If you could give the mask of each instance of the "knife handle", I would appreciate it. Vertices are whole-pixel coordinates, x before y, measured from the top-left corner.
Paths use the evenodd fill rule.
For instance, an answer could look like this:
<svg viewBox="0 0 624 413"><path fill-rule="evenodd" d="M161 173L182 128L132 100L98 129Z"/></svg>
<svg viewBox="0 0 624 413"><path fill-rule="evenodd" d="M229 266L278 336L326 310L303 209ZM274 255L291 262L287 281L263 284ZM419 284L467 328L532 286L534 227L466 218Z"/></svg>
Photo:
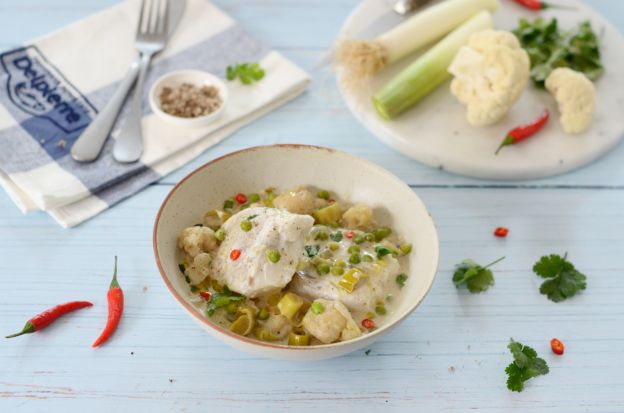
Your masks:
<svg viewBox="0 0 624 413"><path fill-rule="evenodd" d="M136 79L139 72L139 60L137 59L131 66L125 77L118 87L109 101L95 117L72 147L71 152L72 158L79 162L92 162L98 157L104 144L110 133L129 92Z"/></svg>

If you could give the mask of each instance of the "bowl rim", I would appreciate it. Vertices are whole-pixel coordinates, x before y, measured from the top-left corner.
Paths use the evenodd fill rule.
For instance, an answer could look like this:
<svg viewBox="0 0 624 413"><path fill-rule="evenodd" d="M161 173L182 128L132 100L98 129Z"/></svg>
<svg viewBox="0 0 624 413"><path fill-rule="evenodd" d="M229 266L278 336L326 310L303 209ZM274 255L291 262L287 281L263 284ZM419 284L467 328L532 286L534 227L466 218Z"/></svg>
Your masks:
<svg viewBox="0 0 624 413"><path fill-rule="evenodd" d="M404 314L392 322L355 339L333 343L309 346L292 346L261 341L236 334L216 324L212 323L184 298L177 291L167 276L161 262L158 250L158 226L165 207L172 196L184 183L196 174L224 159L244 153L273 148L319 150L335 153L361 161L394 179L409 188L407 184L390 172L375 163L335 149L320 146L303 144L273 144L249 147L225 154L207 162L192 171L183 178L171 189L162 202L158 210L154 223L152 235L152 243L154 255L160 275L169 291L182 307L200 323L232 339L251 345L280 350L308 351L326 349L334 349L352 345L358 342L370 339L396 326L406 319L422 302L430 291L435 281L439 267L439 240L436 227L431 214L425 204L421 201L422 205L425 210L434 229L434 240L435 267L433 276L420 299L415 301Z"/></svg>
<svg viewBox="0 0 624 413"><path fill-rule="evenodd" d="M229 100L229 89L226 83L218 76L210 72L197 69L181 69L168 72L164 74L154 81L148 93L148 98L151 109L155 114L168 122L176 124L185 124L190 125L209 122L217 118L224 110ZM184 76L187 75L197 75L205 78L218 88L222 99L222 104L217 110L211 113L197 117L187 118L177 116L167 113L162 110L159 102L159 98L156 94L158 88L162 86L169 78L176 76Z"/></svg>

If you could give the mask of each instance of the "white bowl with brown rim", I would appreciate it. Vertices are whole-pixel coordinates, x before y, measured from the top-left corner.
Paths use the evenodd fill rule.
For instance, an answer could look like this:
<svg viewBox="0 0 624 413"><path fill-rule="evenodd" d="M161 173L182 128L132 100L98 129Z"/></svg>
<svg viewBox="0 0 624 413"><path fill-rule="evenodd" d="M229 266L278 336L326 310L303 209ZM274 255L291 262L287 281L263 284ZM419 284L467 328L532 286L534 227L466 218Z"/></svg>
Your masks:
<svg viewBox="0 0 624 413"><path fill-rule="evenodd" d="M223 112L228 101L229 95L227 85L216 75L206 72L198 70L179 70L165 74L155 81L149 92L149 100L152 111L159 117L167 122L181 126L194 128L206 126L217 119ZM193 117L187 117L177 116L167 112L163 108L161 97L162 92L165 88L176 89L184 84L189 84L197 88L205 86L216 88L221 99L221 105L209 114Z"/></svg>
<svg viewBox="0 0 624 413"><path fill-rule="evenodd" d="M184 310L210 334L235 348L255 355L286 360L318 360L340 356L370 345L395 328L418 307L432 286L437 271L439 252L437 233L432 219L424 204L412 189L391 173L372 163L345 153L325 148L300 145L274 145L249 148L220 157L198 168L179 182L166 197L157 214L153 231L153 245L157 266L168 289ZM409 279L402 291L394 314L379 328L356 339L332 344L296 347L259 341L253 338L240 336L212 322L191 297L188 286L179 272L177 254L177 238L182 229L194 225L205 211L222 204L223 200L238 192L247 193L258 192L267 187L286 189L309 184L329 190L350 202L361 202L372 206L377 223L390 226L412 245L407 272Z"/></svg>

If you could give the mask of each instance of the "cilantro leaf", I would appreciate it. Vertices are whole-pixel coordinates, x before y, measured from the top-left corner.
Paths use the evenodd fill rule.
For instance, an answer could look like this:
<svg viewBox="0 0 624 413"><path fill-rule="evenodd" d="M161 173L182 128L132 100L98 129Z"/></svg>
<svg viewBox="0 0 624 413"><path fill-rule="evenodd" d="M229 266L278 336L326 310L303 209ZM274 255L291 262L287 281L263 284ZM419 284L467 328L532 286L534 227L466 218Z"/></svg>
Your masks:
<svg viewBox="0 0 624 413"><path fill-rule="evenodd" d="M555 254L548 256L544 256L534 265L533 270L537 275L548 280L543 283L540 288L540 292L545 295L553 302L560 302L575 295L580 291L586 289L586 279L585 275L576 270L573 264L567 261L567 253L562 257Z"/></svg>
<svg viewBox="0 0 624 413"><path fill-rule="evenodd" d="M457 265L453 277L453 281L456 287L460 288L464 283L471 293L477 293L485 291L494 284L493 272L488 268L505 258L503 257L485 266L481 266L471 259L467 259Z"/></svg>
<svg viewBox="0 0 624 413"><path fill-rule="evenodd" d="M243 84L248 85L261 80L265 76L265 72L258 63L243 63L232 66L228 66L226 70L226 76L229 81L233 81L238 77Z"/></svg>
<svg viewBox="0 0 624 413"><path fill-rule="evenodd" d="M212 295L210 300L207 304L206 311L209 317L213 315L217 309L225 307L233 302L237 302L244 301L245 297L232 292L226 287L225 287L222 293L216 293Z"/></svg>
<svg viewBox="0 0 624 413"><path fill-rule="evenodd" d="M315 256L319 253L320 249L320 245L305 245L304 248L306 255L309 258L311 258Z"/></svg>
<svg viewBox="0 0 624 413"><path fill-rule="evenodd" d="M538 357L536 352L533 348L524 345L511 339L508 348L513 355L514 361L506 367L505 371L508 375L507 386L509 390L520 392L524 389L524 382L532 378L550 373L547 363L542 359Z"/></svg>

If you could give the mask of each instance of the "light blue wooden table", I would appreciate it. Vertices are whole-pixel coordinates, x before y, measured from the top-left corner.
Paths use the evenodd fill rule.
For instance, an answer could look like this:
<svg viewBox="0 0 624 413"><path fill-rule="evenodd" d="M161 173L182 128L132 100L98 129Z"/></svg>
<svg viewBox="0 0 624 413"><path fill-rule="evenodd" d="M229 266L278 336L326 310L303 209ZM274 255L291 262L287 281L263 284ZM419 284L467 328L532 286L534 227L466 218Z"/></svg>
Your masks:
<svg viewBox="0 0 624 413"><path fill-rule="evenodd" d="M564 176L546 180L506 184L468 179L424 167L383 146L353 119L340 99L330 73L314 69L348 13L357 3L353 0L219 0L218 4L268 45L280 51L313 74L314 82L307 94L239 132L186 167L84 225L64 231L45 214L22 216L4 194L0 194L0 334L15 331L33 314L56 303L79 297L96 302L96 307L66 317L42 333L0 342L0 412L145 412L314 411L471 411L624 412L624 145L598 163ZM401 177L425 200L436 221L441 241L441 264L435 285L421 307L387 338L371 347L368 355L361 351L333 361L300 364L257 359L238 352L207 335L178 307L165 288L155 267L151 249L151 228L156 209L173 184L195 167L219 155L248 146L284 142L305 143L334 147L374 161ZM0 49L12 47L116 3L112 0L0 0ZM568 302L554 305L537 292L540 281L529 269L542 254L566 252L588 279L588 290ZM504 369L511 359L506 347L510 336L536 348L552 367L549 375L532 380L521 395L506 390ZM126 293L126 313L111 344L95 351L89 347L105 320L105 296L114 254L121 255L121 281ZM466 257L485 263L504 254L508 258L496 267L496 286L485 294L475 296L456 290L451 281L452 266ZM592 4L624 31L624 1L592 0ZM556 336L566 343L565 356L556 358L549 350L549 339ZM500 224L512 228L508 240L494 239L492 229Z"/></svg>

